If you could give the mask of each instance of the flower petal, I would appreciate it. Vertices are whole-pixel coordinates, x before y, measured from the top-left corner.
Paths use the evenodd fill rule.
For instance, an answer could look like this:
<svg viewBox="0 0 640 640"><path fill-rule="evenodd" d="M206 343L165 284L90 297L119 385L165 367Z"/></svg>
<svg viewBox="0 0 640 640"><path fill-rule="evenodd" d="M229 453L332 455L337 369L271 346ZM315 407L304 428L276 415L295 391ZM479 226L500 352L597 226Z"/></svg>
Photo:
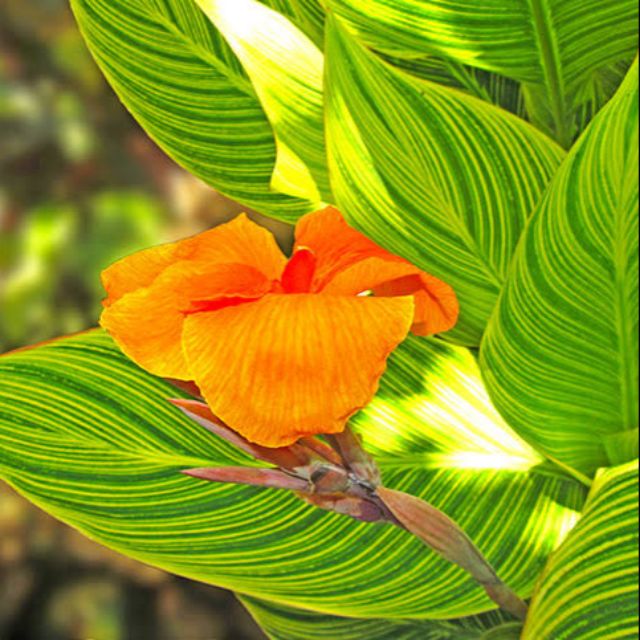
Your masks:
<svg viewBox="0 0 640 640"><path fill-rule="evenodd" d="M103 310L100 323L116 341L127 356L155 375L185 380L193 379L182 350L182 332L185 315L191 312L194 304L200 305L225 298L235 299L240 298L255 299L265 294L271 286L271 281L255 268L242 264L221 264L205 265L188 261L179 261L164 270L154 281L152 285L126 294Z"/></svg>
<svg viewBox="0 0 640 640"><path fill-rule="evenodd" d="M314 290L319 291L340 272L366 258L375 257L399 261L402 259L387 252L365 236L348 225L338 210L333 207L327 207L321 210L303 216L296 225L295 238L295 248L309 248L316 256L316 266L314 282ZM370 287L365 287L356 293Z"/></svg>
<svg viewBox="0 0 640 640"><path fill-rule="evenodd" d="M269 294L258 301L209 313L190 315L185 319L184 346L189 368L213 412L232 428L252 442L271 447L287 445L306 435L339 432L352 414L370 401L376 390L389 354L407 334L413 315L412 297L382 298L345 297L308 294L286 295Z"/></svg>
<svg viewBox="0 0 640 640"><path fill-rule="evenodd" d="M459 304L454 291L448 284L424 272L416 270L414 274L403 276L389 280L373 287L373 291L376 296L398 296L413 295L415 304L413 325L410 330L416 335L425 336L443 332L452 328L457 322L459 311Z"/></svg>
<svg viewBox="0 0 640 640"><path fill-rule="evenodd" d="M296 246L308 247L316 255L316 273L313 289L331 295L354 295L370 290L377 296L413 295L415 299L415 314L412 331L418 335L426 335L446 331L455 325L458 315L458 303L453 289L445 283L421 270L402 258L388 252L360 233L347 225L339 211L331 207L303 216L296 227Z"/></svg>
<svg viewBox="0 0 640 640"><path fill-rule="evenodd" d="M189 238L137 252L118 261L102 272L102 280L108 296L104 303L108 306L125 295L141 288L150 286L163 271L178 261L204 262L208 264L223 263L238 263L250 266L260 271L269 279L274 280L280 277L286 261L273 236L269 231L251 221L245 214L241 214L229 222Z"/></svg>

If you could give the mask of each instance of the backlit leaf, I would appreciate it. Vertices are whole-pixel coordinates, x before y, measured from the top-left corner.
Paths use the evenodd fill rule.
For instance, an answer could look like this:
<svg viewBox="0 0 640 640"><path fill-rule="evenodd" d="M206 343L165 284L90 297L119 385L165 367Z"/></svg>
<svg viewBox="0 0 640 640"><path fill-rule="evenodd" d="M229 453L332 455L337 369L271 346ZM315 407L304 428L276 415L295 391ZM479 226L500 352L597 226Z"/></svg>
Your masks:
<svg viewBox="0 0 640 640"><path fill-rule="evenodd" d="M410 534L393 526L368 524L317 509L280 490L210 483L183 475L179 470L195 467L252 464L244 455L186 418L165 399L177 395L175 389L143 372L124 357L103 332L96 331L0 357L0 475L37 505L91 537L130 556L178 574L284 604L340 615L373 618L451 618L480 613L494 606L466 573L442 560ZM522 595L528 595L550 551L557 547L577 518L585 493L584 488L545 462L510 431L493 410L482 387L474 357L468 350L416 337L407 341L393 354L378 397L355 420L382 469L386 485L424 497L460 523L505 580Z"/></svg>
<svg viewBox="0 0 640 640"><path fill-rule="evenodd" d="M306 610L296 609L246 596L239 598L268 636L277 640L365 640L483 640L485 631L500 625L506 620L506 614L497 611L455 620L401 620L366 618L348 618L328 615Z"/></svg>
<svg viewBox="0 0 640 640"><path fill-rule="evenodd" d="M504 75L525 84L529 113L539 126L550 131L563 146L568 146L574 135L577 115L598 76L616 74L615 65L620 62L630 63L637 47L637 3L630 0L501 0L380 0L329 0L330 7L345 20L364 42L374 48L408 57L430 54Z"/></svg>
<svg viewBox="0 0 640 640"><path fill-rule="evenodd" d="M582 640L600 640L606 638L638 638L638 465L637 460L628 464L600 471L593 486L582 518L559 549L552 556L541 577L534 596L522 636L524 640L554 640L558 638L578 638Z"/></svg>
<svg viewBox="0 0 640 640"><path fill-rule="evenodd" d="M392 68L356 42L335 18L327 19L326 74L327 143L332 189L338 205L351 223L384 246L452 285L461 301L461 313L458 325L446 338L477 346L503 283L513 251L527 219L564 154L558 146L528 124L505 111L453 89L415 79Z"/></svg>
<svg viewBox="0 0 640 640"><path fill-rule="evenodd" d="M313 201L330 200L329 182L326 165L323 125L323 107L322 88L323 54L311 41L285 17L255 0L195 0L199 6L223 35L243 65L250 79L276 135L278 151L275 172L280 181L276 183L282 187L285 181L289 183L286 189ZM308 167L311 177L285 180L293 153L298 159L302 172Z"/></svg>
<svg viewBox="0 0 640 640"><path fill-rule="evenodd" d="M226 195L265 214L286 220L292 220L317 207L317 203L276 192L272 189L271 180L276 161L276 145L272 128L254 88L233 51L192 0L72 0L71 4L82 33L99 66L122 101L153 139L174 159L194 174Z"/></svg>
<svg viewBox="0 0 640 640"><path fill-rule="evenodd" d="M614 99L599 113L563 163L525 233L498 306L490 322L481 349L482 372L496 406L518 432L548 454L583 473L592 474L598 467L628 461L637 457L638 397L638 89L637 68L635 64Z"/></svg>

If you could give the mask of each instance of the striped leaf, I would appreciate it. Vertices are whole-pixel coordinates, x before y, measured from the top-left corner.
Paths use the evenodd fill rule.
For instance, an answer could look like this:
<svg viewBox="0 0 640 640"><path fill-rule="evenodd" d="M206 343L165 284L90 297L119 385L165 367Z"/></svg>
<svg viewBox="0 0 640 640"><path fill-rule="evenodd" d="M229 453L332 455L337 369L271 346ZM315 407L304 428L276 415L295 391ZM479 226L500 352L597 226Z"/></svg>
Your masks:
<svg viewBox="0 0 640 640"><path fill-rule="evenodd" d="M538 583L522 636L523 640L553 640L565 638L574 640L631 639L638 638L638 460L621 466L600 471L593 486L582 518L559 549L553 554Z"/></svg>
<svg viewBox="0 0 640 640"><path fill-rule="evenodd" d="M329 0L329 5L340 17L344 18L363 41L374 48L409 57L426 54L439 55L452 60L504 75L525 84L530 114L539 125L550 130L559 143L568 147L574 135L576 112L594 85L620 61L631 62L637 45L637 3L630 0L518 0L434 0L427 2L422 0Z"/></svg>
<svg viewBox="0 0 640 640"><path fill-rule="evenodd" d="M326 72L326 127L330 173L334 198L351 223L382 245L453 285L461 302L461 315L458 325L446 338L470 345L478 344L505 277L510 259L526 220L564 154L560 148L525 122L489 104L443 86L417 80L393 69L356 42L335 18L327 19Z"/></svg>
<svg viewBox="0 0 640 640"><path fill-rule="evenodd" d="M426 56L408 59L395 56L382 54L381 57L387 62L407 73L421 79L458 89L466 92L475 97L501 107L523 118L527 117L520 83L509 78L448 59L434 56Z"/></svg>
<svg viewBox="0 0 640 640"><path fill-rule="evenodd" d="M269 638L276 640L363 640L482 640L487 629L497 628L505 621L505 615L500 612L492 612L455 620L404 620L353 618L339 617L306 610L297 609L247 596L239 598ZM505 640L510 636L501 636Z"/></svg>
<svg viewBox="0 0 640 640"><path fill-rule="evenodd" d="M489 325L481 350L484 377L496 406L518 432L550 456L588 475L599 467L628 461L638 456L638 183L637 65L633 67L614 99L599 113L561 167L527 229L499 303Z"/></svg>
<svg viewBox="0 0 640 640"><path fill-rule="evenodd" d="M325 14L321 4L321 0L261 0L262 3L277 11L288 18L314 42L318 48L322 49L324 44L324 24Z"/></svg>
<svg viewBox="0 0 640 640"><path fill-rule="evenodd" d="M522 632L523 626L522 622L507 622L491 629L485 632L480 636L480 640L520 640Z"/></svg>
<svg viewBox="0 0 640 640"><path fill-rule="evenodd" d="M234 53L192 0L71 0L73 10L83 35L101 69L122 101L153 139L174 159L194 174L226 195L265 214L291 221L317 207L317 203L276 192L270 186L276 160L276 146L273 130L254 87Z"/></svg>
<svg viewBox="0 0 640 640"><path fill-rule="evenodd" d="M242 63L249 77L275 132L278 151L272 187L315 201L330 201L329 181L326 164L323 125L323 104L322 89L323 55L307 36L282 15L255 0L195 0L226 40ZM311 173L306 179L291 179L290 157L296 157L300 170L292 175Z"/></svg>
<svg viewBox="0 0 640 640"><path fill-rule="evenodd" d="M103 332L92 332L0 357L0 475L37 505L104 544L133 557L175 573L281 603L337 615L380 618L454 618L494 608L481 589L463 571L443 561L410 534L390 525L372 525L311 507L285 491L208 483L178 473L184 468L250 464L246 457L182 416L165 398L176 395L175 389L145 373L124 357ZM387 485L424 497L461 523L502 577L521 594L528 595L549 553L556 548L576 520L585 496L583 487L544 462L506 427L492 408L483 389L474 357L468 350L416 337L404 343L393 355L378 396L355 420L380 464Z"/></svg>

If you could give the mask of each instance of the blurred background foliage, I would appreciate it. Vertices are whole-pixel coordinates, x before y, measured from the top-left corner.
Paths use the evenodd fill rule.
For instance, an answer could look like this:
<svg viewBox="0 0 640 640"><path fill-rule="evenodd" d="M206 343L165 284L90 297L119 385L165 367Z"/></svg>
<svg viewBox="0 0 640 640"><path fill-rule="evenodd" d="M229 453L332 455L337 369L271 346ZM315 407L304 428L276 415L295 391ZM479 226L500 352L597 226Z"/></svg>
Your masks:
<svg viewBox="0 0 640 640"><path fill-rule="evenodd" d="M193 234L233 217L242 207L221 196L171 162L141 130L112 93L88 53L65 0L2 0L0 7L0 353L96 325L103 293L98 274L106 265L134 250ZM91 542L32 507L4 485L0 489L0 637L4 640L147 640L239 640L264 637L232 595L216 588L185 581L123 558ZM272 229L285 249L291 242L290 227L249 212L252 217Z"/></svg>

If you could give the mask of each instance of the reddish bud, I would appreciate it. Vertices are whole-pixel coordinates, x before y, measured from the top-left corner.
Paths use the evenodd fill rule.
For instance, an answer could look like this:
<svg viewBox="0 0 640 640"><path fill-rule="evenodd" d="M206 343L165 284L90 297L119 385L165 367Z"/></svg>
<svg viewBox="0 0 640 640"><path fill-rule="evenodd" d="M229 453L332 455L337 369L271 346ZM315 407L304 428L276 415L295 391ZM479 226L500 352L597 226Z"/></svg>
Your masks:
<svg viewBox="0 0 640 640"><path fill-rule="evenodd" d="M195 468L182 471L183 474L209 481L242 484L298 491L308 490L308 483L304 480L275 469L271 469L236 467L220 467L218 468Z"/></svg>
<svg viewBox="0 0 640 640"><path fill-rule="evenodd" d="M374 522L387 521L385 514L375 503L365 499L342 494L311 494L302 492L297 495L304 501L317 507L352 517L356 519L368 522Z"/></svg>
<svg viewBox="0 0 640 640"><path fill-rule="evenodd" d="M379 487L375 492L397 519L406 529L421 539L424 543L449 561L463 568L475 578L485 589L490 597L504 609L521 618L526 615L527 605L500 580L493 568L467 535L453 520L437 509L423 500L400 491Z"/></svg>
<svg viewBox="0 0 640 640"><path fill-rule="evenodd" d="M251 443L227 426L214 415L206 404L195 400L179 399L168 399L171 403L182 411L188 417L207 429L255 458L286 469L294 469L305 466L311 463L311 456L305 448L296 444L287 447L275 448L269 448Z"/></svg>
<svg viewBox="0 0 640 640"><path fill-rule="evenodd" d="M376 488L380 483L380 473L376 464L369 454L363 449L360 437L352 431L348 424L343 432L329 436L335 447L339 452L345 464L358 478L367 482Z"/></svg>

